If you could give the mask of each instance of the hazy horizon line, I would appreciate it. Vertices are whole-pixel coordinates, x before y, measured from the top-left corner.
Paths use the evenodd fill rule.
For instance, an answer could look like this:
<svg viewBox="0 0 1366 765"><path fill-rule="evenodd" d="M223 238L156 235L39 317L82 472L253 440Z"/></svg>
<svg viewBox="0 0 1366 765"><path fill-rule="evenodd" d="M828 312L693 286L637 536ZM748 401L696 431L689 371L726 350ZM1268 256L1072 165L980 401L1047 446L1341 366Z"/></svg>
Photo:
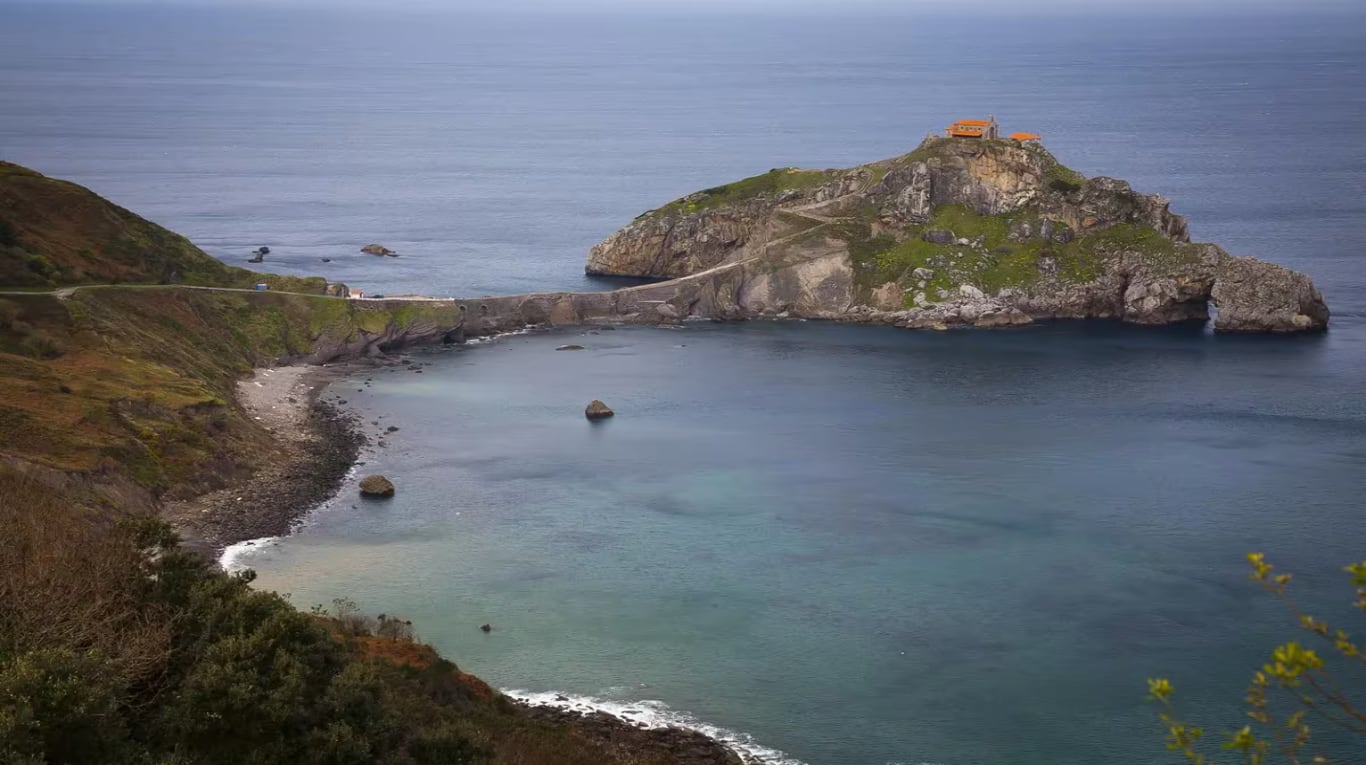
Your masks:
<svg viewBox="0 0 1366 765"><path fill-rule="evenodd" d="M1115 17L1252 17L1366 15L1366 4L1355 0L1299 0L1293 4L1280 0L1150 0L1138 8L1128 0L1037 0L1026 7L1008 0L846 0L836 10L825 0L572 0L500 0L496 4L481 0L400 0L384 2L377 0L0 0L0 6L27 6L44 9L92 7L106 8L129 7L168 9L189 8L291 9L341 11L367 10L393 14L455 12L499 16L530 12L554 15L574 15L584 13L610 13L626 15L713 16L766 16L800 14L806 16L929 16L981 18L983 12L996 17L1056 19L1060 16L1081 19L1099 19Z"/></svg>

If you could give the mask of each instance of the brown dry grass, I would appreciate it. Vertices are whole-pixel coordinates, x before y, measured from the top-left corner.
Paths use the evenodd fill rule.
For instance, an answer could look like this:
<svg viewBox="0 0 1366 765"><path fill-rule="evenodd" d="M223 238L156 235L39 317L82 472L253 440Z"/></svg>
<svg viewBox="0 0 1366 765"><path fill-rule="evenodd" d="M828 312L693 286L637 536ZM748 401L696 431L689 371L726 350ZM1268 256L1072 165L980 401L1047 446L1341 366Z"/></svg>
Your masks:
<svg viewBox="0 0 1366 765"><path fill-rule="evenodd" d="M17 652L41 649L68 649L81 654L93 651L108 658L121 677L142 681L164 672L168 660L172 623L170 613L147 608L138 594L143 561L134 549L102 543L112 528L59 500L46 486L13 470L0 468L0 524L5 537L0 546L0 633Z"/></svg>

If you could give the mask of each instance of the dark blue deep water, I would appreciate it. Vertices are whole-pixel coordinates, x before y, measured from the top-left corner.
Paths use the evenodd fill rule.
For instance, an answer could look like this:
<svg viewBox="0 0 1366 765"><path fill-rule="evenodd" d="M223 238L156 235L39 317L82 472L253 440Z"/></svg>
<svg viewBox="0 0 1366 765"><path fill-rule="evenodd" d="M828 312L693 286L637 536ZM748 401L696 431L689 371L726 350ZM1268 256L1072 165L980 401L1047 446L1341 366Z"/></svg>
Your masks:
<svg viewBox="0 0 1366 765"><path fill-rule="evenodd" d="M393 371L335 391L372 420L402 428L364 459L400 485L392 503L356 504L349 489L297 534L238 556L302 607L349 595L369 612L402 613L463 666L503 687L588 697L661 720L685 716L812 765L1148 765L1170 761L1144 697L1144 677L1172 675L1191 715L1214 730L1238 725L1241 688L1271 645L1297 636L1289 619L1245 581L1241 554L1256 548L1299 576L1306 603L1348 624L1350 591L1336 568L1366 552L1366 17L1060 19L1056 18L501 16L248 9L0 6L0 157L82 183L234 262L269 244L272 270L325 275L374 291L461 295L599 287L581 275L586 249L640 212L687 192L780 166L846 166L903 152L953 118L994 113L1009 130L1039 131L1064 163L1169 196L1197 238L1311 273L1335 312L1330 333L1308 338L1239 338L1099 325L938 334L796 322L520 336L433 356L423 375ZM589 398L605 398L620 416L593 428L580 415ZM369 241L401 251L397 260L359 255ZM1343 762L1366 762L1366 751L1337 748ZM554 353L570 337L587 351Z"/></svg>

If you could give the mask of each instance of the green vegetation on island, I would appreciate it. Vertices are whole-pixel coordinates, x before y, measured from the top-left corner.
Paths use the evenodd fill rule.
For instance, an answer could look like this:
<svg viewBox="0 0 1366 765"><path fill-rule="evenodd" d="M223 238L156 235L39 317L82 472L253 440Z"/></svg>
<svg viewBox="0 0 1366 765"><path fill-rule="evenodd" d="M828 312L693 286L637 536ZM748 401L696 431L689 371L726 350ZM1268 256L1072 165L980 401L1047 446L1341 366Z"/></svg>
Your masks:
<svg viewBox="0 0 1366 765"><path fill-rule="evenodd" d="M659 209L646 212L641 216L659 213L667 214L672 213L690 214L716 209L761 197L776 197L785 192L813 188L838 179L842 175L841 171L817 170L806 170L795 168L774 168L765 173L723 185L702 190L672 202Z"/></svg>
<svg viewBox="0 0 1366 765"><path fill-rule="evenodd" d="M1133 252L1144 252L1153 263L1175 268L1199 258L1195 246L1175 242L1147 226L1125 223L1078 237L1066 224L1047 221L1036 210L1026 209L995 215L980 215L959 204L940 206L927 224L907 228L900 239L885 234L873 235L871 224L860 222L838 224L836 234L848 243L854 276L860 289L868 291L891 281L908 290L905 307L914 307L913 294L919 291L932 301L956 292L960 284L970 284L990 295L1005 289L1024 289L1049 279L1065 284L1089 283L1101 275L1105 258ZM1012 235L1012 231L1040 232L1047 224L1052 236Z"/></svg>

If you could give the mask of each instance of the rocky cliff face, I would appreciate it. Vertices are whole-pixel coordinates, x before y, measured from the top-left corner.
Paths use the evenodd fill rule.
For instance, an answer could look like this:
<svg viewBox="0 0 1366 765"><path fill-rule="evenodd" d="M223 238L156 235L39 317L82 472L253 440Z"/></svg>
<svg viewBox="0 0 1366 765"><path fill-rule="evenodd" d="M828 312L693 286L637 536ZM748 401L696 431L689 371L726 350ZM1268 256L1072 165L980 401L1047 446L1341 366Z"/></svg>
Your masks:
<svg viewBox="0 0 1366 765"><path fill-rule="evenodd" d="M997 326L1060 318L1107 318L1149 325L1207 319L1215 306L1215 329L1230 332L1301 332L1326 328L1329 311L1309 278L1269 263L1231 256L1215 245L1189 243L1186 221L1160 196L1135 193L1126 182L1108 178L1087 179L1061 165L1041 145L932 137L910 154L848 170L816 171L781 170L701 192L648 212L591 250L588 273L671 278L678 282L619 291L618 304L641 300L656 306L649 315L668 319L692 316L731 319L770 314L889 323L908 327Z"/></svg>

